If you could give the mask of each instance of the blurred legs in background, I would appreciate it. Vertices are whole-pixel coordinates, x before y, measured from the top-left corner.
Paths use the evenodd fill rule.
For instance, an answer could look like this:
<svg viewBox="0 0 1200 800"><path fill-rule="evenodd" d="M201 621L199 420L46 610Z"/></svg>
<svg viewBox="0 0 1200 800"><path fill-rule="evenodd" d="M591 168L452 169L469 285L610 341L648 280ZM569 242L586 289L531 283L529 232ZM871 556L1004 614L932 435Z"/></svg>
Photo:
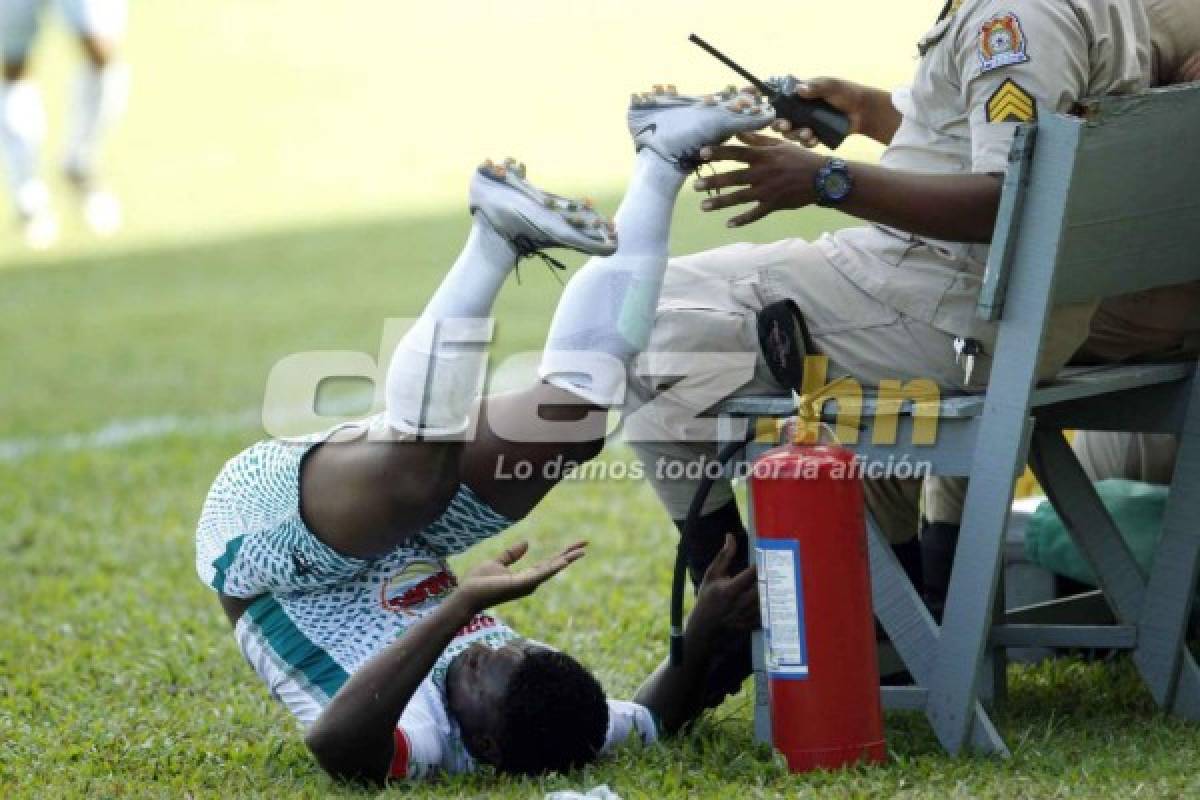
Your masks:
<svg viewBox="0 0 1200 800"><path fill-rule="evenodd" d="M71 122L63 163L64 175L77 193L85 220L93 231L104 236L115 232L121 224L121 207L115 196L99 185L96 161L103 135L124 110L128 91L128 68L115 59L116 49L124 35L127 16L127 0L60 0L57 4L85 54L72 95ZM45 135L45 111L39 91L29 76L29 57L47 0L0 0L0 31L3 37L4 83L0 90L0 139L15 209L27 243L34 250L49 247L57 240L58 226L47 186L39 176L40 147Z"/></svg>

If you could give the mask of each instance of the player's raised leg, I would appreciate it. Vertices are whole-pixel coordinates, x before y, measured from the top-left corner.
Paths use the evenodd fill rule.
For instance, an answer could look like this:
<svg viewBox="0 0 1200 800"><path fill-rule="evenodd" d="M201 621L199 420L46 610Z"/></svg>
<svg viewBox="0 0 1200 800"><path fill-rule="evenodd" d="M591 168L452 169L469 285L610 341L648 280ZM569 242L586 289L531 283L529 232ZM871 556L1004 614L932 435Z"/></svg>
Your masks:
<svg viewBox="0 0 1200 800"><path fill-rule="evenodd" d="M469 444L464 455L464 481L492 507L513 519L525 516L562 477L557 469L546 471L546 465L586 461L600 452L606 430L606 409L622 404L628 364L646 345L653 324L668 257L670 225L677 195L688 173L699 163L696 156L702 146L723 141L732 135L765 127L773 116L761 98L730 89L715 95L686 96L661 85L651 93L634 95L628 114L629 130L637 151L633 174L615 219L619 237L618 251L610 257L591 259L568 283L553 318L539 371L543 382L523 391L486 398L476 439ZM522 464L528 475L522 478L502 465Z"/></svg>
<svg viewBox="0 0 1200 800"><path fill-rule="evenodd" d="M78 38L84 55L72 92L71 120L63 166L68 181L77 192L85 220L94 232L104 236L115 232L122 224L122 209L117 197L103 185L99 177L98 156L104 135L125 111L129 88L129 67L119 59L118 52L125 34L127 19L127 0L59 0L64 17Z"/></svg>
<svg viewBox="0 0 1200 800"><path fill-rule="evenodd" d="M42 0L0 0L0 34L2 38L4 79L0 92L0 146L3 150L8 182L17 217L27 244L34 249L43 249L52 245L58 237L58 223L51 207L49 191L38 175L38 165L40 146L45 134L46 116L40 92L28 73L29 53L37 34Z"/></svg>
<svg viewBox="0 0 1200 800"><path fill-rule="evenodd" d="M463 439L481 390L486 339L479 331L489 326L492 307L499 290L519 258L549 248L568 248L591 254L611 254L616 248L612 225L584 203L543 192L525 179L525 167L511 160L503 164L485 163L472 178L470 201L474 222L465 247L417 321L398 345L388 370L385 413L370 430L353 429L314 450L305 465L300 500L308 525L330 546L348 555L369 556L387 552L437 519L458 490Z"/></svg>

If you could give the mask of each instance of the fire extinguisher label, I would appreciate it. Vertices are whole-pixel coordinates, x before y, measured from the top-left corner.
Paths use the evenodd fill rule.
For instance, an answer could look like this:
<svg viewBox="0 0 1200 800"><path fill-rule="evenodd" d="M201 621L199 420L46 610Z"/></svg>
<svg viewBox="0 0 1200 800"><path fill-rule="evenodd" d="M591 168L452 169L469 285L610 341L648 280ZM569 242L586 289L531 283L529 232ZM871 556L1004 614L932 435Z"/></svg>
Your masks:
<svg viewBox="0 0 1200 800"><path fill-rule="evenodd" d="M758 539L756 549L758 583L763 629L765 633L765 667L770 677L779 679L806 680L809 673L799 541Z"/></svg>

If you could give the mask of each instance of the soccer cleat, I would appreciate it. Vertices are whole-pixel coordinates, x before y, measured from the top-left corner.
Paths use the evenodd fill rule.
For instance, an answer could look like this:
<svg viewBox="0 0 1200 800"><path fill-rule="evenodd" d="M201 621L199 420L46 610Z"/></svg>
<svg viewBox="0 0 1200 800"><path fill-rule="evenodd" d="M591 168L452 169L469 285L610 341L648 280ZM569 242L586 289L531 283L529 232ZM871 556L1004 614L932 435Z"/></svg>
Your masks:
<svg viewBox="0 0 1200 800"><path fill-rule="evenodd" d="M17 189L15 196L18 222L27 247L34 250L46 250L56 243L59 233L59 225L51 204L51 199L47 186L40 180L34 179L26 182Z"/></svg>
<svg viewBox="0 0 1200 800"><path fill-rule="evenodd" d="M117 232L122 224L122 210L119 200L110 192L100 189L93 189L85 194L82 201L82 207L84 218L90 229L99 236L108 236Z"/></svg>
<svg viewBox="0 0 1200 800"><path fill-rule="evenodd" d="M478 168L471 182L469 200L471 213L482 215L500 235L512 243L520 257L537 254L547 248L565 248L591 255L605 256L613 254L617 248L616 232L611 222L596 212L591 199L573 200L541 190L527 180L525 165L510 158L501 163L486 161Z"/></svg>
<svg viewBox="0 0 1200 800"><path fill-rule="evenodd" d="M26 246L35 251L42 251L50 248L58 241L59 229L57 219L52 211L48 208L30 216L20 218L22 233Z"/></svg>
<svg viewBox="0 0 1200 800"><path fill-rule="evenodd" d="M100 186L88 170L77 164L69 161L64 167L64 175L78 197L85 222L92 231L99 236L110 236L119 230L123 222L122 208L119 200L114 194Z"/></svg>
<svg viewBox="0 0 1200 800"><path fill-rule="evenodd" d="M716 94L693 96L679 94L674 85L656 85L652 92L632 95L628 117L629 130L638 152L647 147L670 163L690 171L699 165L698 151L704 146L718 144L736 134L762 129L771 123L775 117L773 109L760 94L750 91L740 91L731 86Z"/></svg>

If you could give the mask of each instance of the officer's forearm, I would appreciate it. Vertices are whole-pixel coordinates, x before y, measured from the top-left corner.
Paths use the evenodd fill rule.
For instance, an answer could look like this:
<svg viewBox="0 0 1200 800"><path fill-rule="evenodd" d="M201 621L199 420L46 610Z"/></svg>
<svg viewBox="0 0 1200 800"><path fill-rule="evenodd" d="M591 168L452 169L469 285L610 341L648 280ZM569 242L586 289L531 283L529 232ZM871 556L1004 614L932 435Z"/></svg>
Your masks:
<svg viewBox="0 0 1200 800"><path fill-rule="evenodd" d="M902 116L893 105L890 93L879 89L867 89L864 93L863 101L862 134L884 145L890 145L892 140L902 121Z"/></svg>
<svg viewBox="0 0 1200 800"><path fill-rule="evenodd" d="M929 238L950 241L985 243L991 241L1001 195L1002 181L1000 177L988 174L961 174L955 175L912 173L867 164L856 164L851 167L855 188L839 209L857 217Z"/></svg>

